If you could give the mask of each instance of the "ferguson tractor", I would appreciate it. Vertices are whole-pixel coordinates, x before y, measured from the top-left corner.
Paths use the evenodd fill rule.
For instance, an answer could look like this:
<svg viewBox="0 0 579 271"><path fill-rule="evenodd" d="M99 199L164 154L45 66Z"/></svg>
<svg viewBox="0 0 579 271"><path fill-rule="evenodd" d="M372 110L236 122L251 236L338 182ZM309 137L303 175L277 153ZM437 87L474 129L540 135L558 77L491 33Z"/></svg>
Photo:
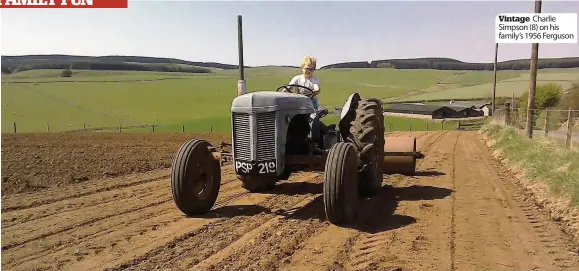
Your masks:
<svg viewBox="0 0 579 271"><path fill-rule="evenodd" d="M416 138L398 138L391 148L385 141L383 107L379 99L362 97L357 93L351 94L346 100L337 125L322 125L319 148L315 148L311 135L311 118L317 116L321 119L329 113L326 109L316 111L309 96L313 90L298 91L299 85L283 85L275 91L261 91L246 93L243 72L242 49L240 33L240 68L241 78L238 85L238 95L231 103L232 152L228 153L202 139L191 139L180 147L173 162L171 175L172 195L178 209L187 215L203 214L210 211L216 201L220 187L222 161L229 158L237 176L244 188L251 192L258 192L272 189L279 180L287 180L294 171L323 171L323 201L326 215L331 224L349 223L354 217L356 203L359 197L373 197L381 186L384 172L413 173L416 159L422 158L421 154L416 152ZM238 16L238 26L241 31L241 18Z"/></svg>

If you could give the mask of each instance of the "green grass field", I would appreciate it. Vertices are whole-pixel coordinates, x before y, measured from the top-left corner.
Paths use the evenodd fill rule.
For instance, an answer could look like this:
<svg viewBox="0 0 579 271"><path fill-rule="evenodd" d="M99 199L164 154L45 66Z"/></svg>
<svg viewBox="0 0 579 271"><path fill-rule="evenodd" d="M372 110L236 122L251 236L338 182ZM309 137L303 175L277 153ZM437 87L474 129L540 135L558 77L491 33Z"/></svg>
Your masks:
<svg viewBox="0 0 579 271"><path fill-rule="evenodd" d="M407 97L399 101L425 101L439 99L490 99L492 94L492 78L489 82L476 85L449 89L437 92L428 93ZM497 75L496 95L500 97L509 97L513 95L518 97L528 90L529 81L529 77L528 73L520 73L516 76L507 77L501 80ZM537 84L542 84L550 82L554 82L561 85L565 89L569 88L573 82L579 82L579 69L574 69L562 70L556 69L559 71L547 70L540 70L537 77ZM507 74L516 75L515 71L507 71ZM483 78L475 78L474 80ZM471 78L473 75L469 75Z"/></svg>
<svg viewBox="0 0 579 271"><path fill-rule="evenodd" d="M151 132L151 125L158 125L154 131L181 131L183 125L187 131L230 131L230 106L236 92L238 71L213 69L213 74L203 74L123 71L93 71L75 70L72 78L60 78L60 70L35 70L22 72L2 77L2 132L13 132L13 122L17 127L17 132L46 132L48 127L53 131L82 130L85 125L89 129L100 127L119 127L144 126L144 128L122 129L128 132ZM371 96L383 99L400 97L425 90L430 92L404 98L406 100L446 98L450 99L488 97L492 88L492 71L465 71L370 69L333 69L315 71L322 82L321 104L331 109L335 106L342 106L349 94L356 91L365 97ZM275 90L278 86L288 83L292 76L300 73L299 69L278 67L246 68L247 88L249 92L261 90ZM526 91L528 76L527 71L499 71L498 93L509 95L514 92L516 96ZM539 70L540 82L554 81L566 86L574 80L579 80L579 69ZM388 117L385 125L392 123L396 130L408 130L408 124L412 124L414 130L422 130L426 128L424 120ZM454 88L433 92L431 88L439 83L453 84ZM325 122L336 123L338 119L329 115Z"/></svg>

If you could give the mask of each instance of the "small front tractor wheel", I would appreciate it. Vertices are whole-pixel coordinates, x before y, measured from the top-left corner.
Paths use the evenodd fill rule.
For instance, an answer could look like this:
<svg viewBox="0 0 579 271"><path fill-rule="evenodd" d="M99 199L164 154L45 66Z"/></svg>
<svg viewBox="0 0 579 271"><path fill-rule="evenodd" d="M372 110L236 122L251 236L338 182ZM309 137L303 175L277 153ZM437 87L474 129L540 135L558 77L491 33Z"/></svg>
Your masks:
<svg viewBox="0 0 579 271"><path fill-rule="evenodd" d="M329 151L325 166L323 189L323 199L326 216L331 223L337 225L350 222L354 218L355 214L356 205L358 197L358 186L357 153L355 148L350 143L339 142L332 146Z"/></svg>
<svg viewBox="0 0 579 271"><path fill-rule="evenodd" d="M172 196L177 207L187 216L209 212L213 206L217 198L219 192L221 181L221 170L219 161L214 158L210 150L213 146L206 141L201 139L193 139L184 143L179 149L173 163L171 175Z"/></svg>
<svg viewBox="0 0 579 271"><path fill-rule="evenodd" d="M383 178L384 148L385 143L384 136L384 120L382 102L378 99L370 98L366 98L359 101L355 113L355 118L352 122L350 128L350 132L352 136L351 141L357 149L360 154L360 159L362 163L362 167L359 172L359 192L361 197L372 197L376 195L382 184Z"/></svg>

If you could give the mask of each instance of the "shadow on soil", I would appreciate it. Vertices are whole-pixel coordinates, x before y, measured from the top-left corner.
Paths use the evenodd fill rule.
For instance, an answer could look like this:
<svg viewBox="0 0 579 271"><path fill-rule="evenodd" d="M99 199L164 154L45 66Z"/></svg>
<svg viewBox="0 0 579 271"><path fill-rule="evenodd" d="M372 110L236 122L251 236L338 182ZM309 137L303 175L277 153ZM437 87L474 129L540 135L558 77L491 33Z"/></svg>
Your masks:
<svg viewBox="0 0 579 271"><path fill-rule="evenodd" d="M195 216L190 217L192 218L230 218L242 216L252 216L257 215L261 213L272 213L269 209L256 205L234 205L232 206L227 206L219 207L210 211L209 213L203 215Z"/></svg>
<svg viewBox="0 0 579 271"><path fill-rule="evenodd" d="M401 201L413 201L442 199L451 195L452 190L438 187L414 185L407 187L393 187L389 185L383 185L376 196L366 199L360 198L357 204L357 216L354 221L348 224L341 225L339 227L350 228L370 233L376 233L404 227L412 224L416 222L415 218L405 215L393 214ZM287 219L299 219L303 220L318 219L325 222L326 220L322 197L323 187L322 183L294 182L278 183L275 188L261 193L274 194L295 195L314 194L318 196L315 199L304 207L297 209L289 209L276 211L275 214L283 216ZM271 214L275 213L266 208L255 205L238 205L236 206L224 206L211 211L206 217L221 217L252 216L261 213ZM431 205L425 203L423 208L427 208Z"/></svg>
<svg viewBox="0 0 579 271"><path fill-rule="evenodd" d="M437 171L416 171L416 172L412 174L400 173L396 173L392 175L398 175L415 178L419 177L423 177L440 176L446 175L445 173Z"/></svg>
<svg viewBox="0 0 579 271"><path fill-rule="evenodd" d="M323 183L299 182L284 182L276 184L275 188L271 190L261 192L259 193L266 194L274 194L295 195L318 194L323 194Z"/></svg>
<svg viewBox="0 0 579 271"><path fill-rule="evenodd" d="M416 223L416 219L410 216L399 214L394 214L400 201L413 201L442 199L451 195L452 190L448 189L430 186L423 186L415 185L407 187L393 187L389 185L383 185L375 197L360 200L357 207L357 216L353 222L348 225L343 225L343 227L354 229L369 233L376 233L404 227Z"/></svg>
<svg viewBox="0 0 579 271"><path fill-rule="evenodd" d="M437 176L441 176L446 175L445 173L436 171L416 171L414 175L414 176L421 177Z"/></svg>

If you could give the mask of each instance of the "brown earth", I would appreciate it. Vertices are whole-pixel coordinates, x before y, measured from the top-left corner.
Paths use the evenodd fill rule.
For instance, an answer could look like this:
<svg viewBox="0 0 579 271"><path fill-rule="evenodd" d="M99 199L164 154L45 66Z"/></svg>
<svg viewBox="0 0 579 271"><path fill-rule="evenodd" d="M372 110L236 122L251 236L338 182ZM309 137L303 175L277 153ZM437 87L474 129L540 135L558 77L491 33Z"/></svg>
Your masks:
<svg viewBox="0 0 579 271"><path fill-rule="evenodd" d="M186 218L176 208L171 198L169 168L103 179L98 179L27 193L13 193L2 198L2 268L8 270L319 270L579 270L579 256L559 227L531 204L506 170L493 159L477 132L438 131L434 132L416 132L419 147L427 156L419 161L417 176L390 175L385 177L379 196L359 201L357 222L341 227L327 223L323 209L321 173L300 173L278 184L274 190L263 193L249 193L241 187L230 166L222 167L223 177L218 202L211 213L200 217ZM160 163L174 152L186 136L179 139L137 141L142 145L123 157L139 156L133 166L143 163ZM109 160L101 166L114 166L113 154L98 152ZM60 143L69 142L84 146L83 139L69 140L62 139ZM74 171L60 160L61 172ZM51 140L38 138L34 141L57 146ZM91 135L93 147L98 144L97 135ZM13 148L2 154L16 156ZM129 143L123 143L126 150L132 150ZM160 149L168 154L152 154ZM23 170L12 169L15 175ZM86 171L103 174L94 169ZM50 176L58 173L43 173Z"/></svg>
<svg viewBox="0 0 579 271"><path fill-rule="evenodd" d="M143 172L156 169L169 168L173 156L181 144L187 140L196 137L202 137L217 145L221 141L231 142L230 135L221 133L206 134L184 133L154 133L134 134L112 133L108 134L100 133L68 133L34 134L8 134L2 134L2 196L18 192L36 191L43 188L59 186L107 177Z"/></svg>

